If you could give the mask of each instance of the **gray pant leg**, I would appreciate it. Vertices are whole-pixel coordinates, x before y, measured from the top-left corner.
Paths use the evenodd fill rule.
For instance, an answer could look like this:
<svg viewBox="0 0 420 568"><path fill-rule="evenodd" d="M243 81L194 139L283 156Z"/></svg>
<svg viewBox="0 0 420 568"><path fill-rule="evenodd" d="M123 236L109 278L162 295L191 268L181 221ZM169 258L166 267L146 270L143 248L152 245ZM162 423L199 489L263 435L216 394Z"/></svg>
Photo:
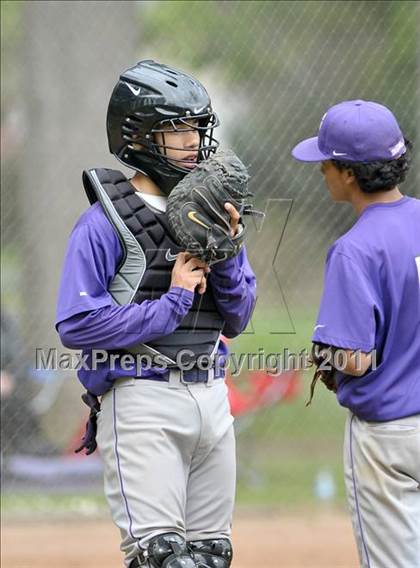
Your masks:
<svg viewBox="0 0 420 568"><path fill-rule="evenodd" d="M383 423L374 423L361 420L354 415L350 415L347 421L344 448L344 457L345 477L348 500L351 512L354 531L359 552L360 563L363 568L418 568L420 564L420 415Z"/></svg>
<svg viewBox="0 0 420 568"><path fill-rule="evenodd" d="M114 522L120 529L122 540L121 549L125 554L126 567L138 553L140 545L144 546L152 537L165 532L176 532L185 538L185 519L186 491L190 462L200 434L200 417L197 407L184 385L178 389L168 388L167 384L154 381L133 381L117 386L103 397L98 422L98 446L103 460L105 492Z"/></svg>
<svg viewBox="0 0 420 568"><path fill-rule="evenodd" d="M187 540L197 540L219 538L230 538L235 492L236 465L235 456L235 442L233 426L230 426L227 432L203 462L196 468L191 471L187 491L187 505L186 516Z"/></svg>
<svg viewBox="0 0 420 568"><path fill-rule="evenodd" d="M231 416L226 384L221 382L216 382L211 388L201 387L190 389L192 395L195 399L200 410L202 421L202 428L200 442L195 450L191 465L187 489L186 524L186 530L187 540L195 540L221 538L230 538L235 495L236 477L236 466L235 439L233 427L233 417Z"/></svg>

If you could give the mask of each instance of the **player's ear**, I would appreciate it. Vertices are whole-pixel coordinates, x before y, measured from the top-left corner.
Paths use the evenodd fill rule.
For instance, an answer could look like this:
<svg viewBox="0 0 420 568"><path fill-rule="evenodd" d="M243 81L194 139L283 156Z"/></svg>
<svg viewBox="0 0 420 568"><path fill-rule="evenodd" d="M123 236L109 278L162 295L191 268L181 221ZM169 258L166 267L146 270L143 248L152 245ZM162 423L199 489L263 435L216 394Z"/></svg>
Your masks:
<svg viewBox="0 0 420 568"><path fill-rule="evenodd" d="M350 168L344 170L344 181L347 185L351 185L356 182L356 178L352 169Z"/></svg>

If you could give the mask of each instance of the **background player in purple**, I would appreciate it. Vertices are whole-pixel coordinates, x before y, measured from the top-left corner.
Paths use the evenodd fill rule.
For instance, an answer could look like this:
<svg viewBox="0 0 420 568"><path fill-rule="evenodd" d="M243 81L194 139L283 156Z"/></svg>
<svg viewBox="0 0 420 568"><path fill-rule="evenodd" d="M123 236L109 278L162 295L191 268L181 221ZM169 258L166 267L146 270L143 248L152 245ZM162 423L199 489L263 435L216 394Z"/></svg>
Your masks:
<svg viewBox="0 0 420 568"><path fill-rule="evenodd" d="M82 350L88 356L91 369L78 372L94 406L94 394L102 399L97 417L98 443L104 465L105 492L115 524L120 528L126 567L189 568L195 566L227 568L233 559L230 536L235 487L235 440L223 369L214 363L227 352L220 336L233 337L241 333L249 321L256 299L256 281L243 247L236 257L209 266L182 251L171 236L166 213L167 197L176 184L202 160L210 156L219 146L212 133L218 123L207 92L198 80L180 71L151 61L142 61L122 74L112 94L108 109L107 128L110 151L137 174L130 180L119 171L99 169L84 172L84 185L92 206L79 218L69 239L58 302L56 327L65 346ZM94 349L106 350L110 354L130 353L151 358L153 365L123 364L122 357L112 365L110 359L94 364ZM232 205L225 205L231 216L232 233L240 229L240 216ZM179 351L189 348L189 370L181 370L177 359ZM196 361L204 355L211 364L209 370L200 369Z"/></svg>
<svg viewBox="0 0 420 568"><path fill-rule="evenodd" d="M321 353L332 365L332 376L339 403L349 409L344 449L346 487L361 565L370 568L418 568L420 564L420 200L402 195L399 188L409 167L408 145L391 110L375 102L357 100L343 102L330 108L322 119L318 136L302 141L291 152L298 161L321 162L321 171L333 200L351 203L359 218L351 229L334 243L327 255L323 296L312 342L325 348Z"/></svg>

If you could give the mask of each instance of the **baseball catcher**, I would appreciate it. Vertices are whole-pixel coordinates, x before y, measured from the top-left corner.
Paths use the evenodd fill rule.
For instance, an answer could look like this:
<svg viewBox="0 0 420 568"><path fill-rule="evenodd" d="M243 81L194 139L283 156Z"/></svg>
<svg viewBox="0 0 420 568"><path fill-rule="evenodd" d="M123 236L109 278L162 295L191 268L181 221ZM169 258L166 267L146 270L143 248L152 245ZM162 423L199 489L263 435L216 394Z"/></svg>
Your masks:
<svg viewBox="0 0 420 568"><path fill-rule="evenodd" d="M91 454L98 444L104 467L105 492L114 522L120 529L126 568L229 568L232 560L231 525L235 491L235 439L223 368L217 359L226 360L227 348L221 338L238 336L249 322L256 301L256 279L247 258L242 217L250 211L247 170L232 151L216 153L219 144L213 133L219 122L206 89L198 80L179 70L153 61L142 61L121 74L110 99L107 117L108 142L111 153L135 174L129 180L122 171L100 168L86 170L82 180L91 206L81 215L70 237L61 282L56 325L64 346L84 350L92 362L89 370L81 369L77 375L88 392L82 397L92 410L83 446ZM108 356L98 363L97 349Z"/></svg>

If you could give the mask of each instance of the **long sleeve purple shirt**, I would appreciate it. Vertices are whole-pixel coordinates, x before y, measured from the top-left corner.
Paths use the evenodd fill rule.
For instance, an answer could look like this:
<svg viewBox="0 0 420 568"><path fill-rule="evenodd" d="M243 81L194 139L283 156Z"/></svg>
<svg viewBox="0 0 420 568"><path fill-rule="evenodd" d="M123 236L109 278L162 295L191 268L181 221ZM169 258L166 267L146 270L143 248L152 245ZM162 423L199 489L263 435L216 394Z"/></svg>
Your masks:
<svg viewBox="0 0 420 568"><path fill-rule="evenodd" d="M65 257L57 305L56 328L64 346L73 349L80 349L90 358L92 349L122 349L172 333L179 325L192 306L194 294L184 288L173 287L156 300L148 300L138 304L117 305L107 290L115 274L122 252L121 244L112 226L106 217L100 205L96 203L83 213L76 224L70 236ZM212 287L217 308L226 322L222 333L227 337L235 337L245 329L250 319L256 298L256 280L244 248L236 257L214 265L208 277L208 283ZM124 369L117 363L112 370L108 361L98 365L95 370L78 370L78 376L83 385L94 394L101 395L109 389L116 378L127 376L139 376L134 368ZM141 369L141 377L150 377L158 373L153 369ZM220 341L218 354L221 358L227 355L226 344Z"/></svg>

